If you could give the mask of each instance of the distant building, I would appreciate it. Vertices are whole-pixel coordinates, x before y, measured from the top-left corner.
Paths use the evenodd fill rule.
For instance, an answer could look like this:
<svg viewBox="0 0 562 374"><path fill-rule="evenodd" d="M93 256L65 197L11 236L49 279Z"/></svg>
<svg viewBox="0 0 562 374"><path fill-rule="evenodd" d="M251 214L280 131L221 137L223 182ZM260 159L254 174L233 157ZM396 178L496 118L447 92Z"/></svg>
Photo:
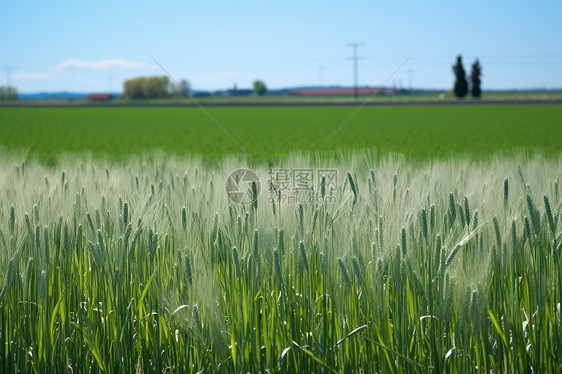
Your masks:
<svg viewBox="0 0 562 374"><path fill-rule="evenodd" d="M254 94L253 90L249 89L235 89L233 90L227 90L228 96L250 96Z"/></svg>
<svg viewBox="0 0 562 374"><path fill-rule="evenodd" d="M268 89L266 93L267 96L282 96L290 94L288 89Z"/></svg>
<svg viewBox="0 0 562 374"><path fill-rule="evenodd" d="M108 101L113 99L113 95L110 93L89 93L87 97L88 100L99 101Z"/></svg>
<svg viewBox="0 0 562 374"><path fill-rule="evenodd" d="M249 96L253 95L253 90L249 89L239 89L235 88L233 89L218 91L214 91L214 96Z"/></svg>
<svg viewBox="0 0 562 374"><path fill-rule="evenodd" d="M191 96L197 98L204 97L208 97L212 96L212 93L207 91L196 91L191 93Z"/></svg>
<svg viewBox="0 0 562 374"><path fill-rule="evenodd" d="M302 96L350 96L355 94L355 88L312 88L310 89L292 89L288 91L289 95ZM394 89L368 88L358 88L357 91L358 95L372 95L381 93L386 94L394 94L396 93Z"/></svg>

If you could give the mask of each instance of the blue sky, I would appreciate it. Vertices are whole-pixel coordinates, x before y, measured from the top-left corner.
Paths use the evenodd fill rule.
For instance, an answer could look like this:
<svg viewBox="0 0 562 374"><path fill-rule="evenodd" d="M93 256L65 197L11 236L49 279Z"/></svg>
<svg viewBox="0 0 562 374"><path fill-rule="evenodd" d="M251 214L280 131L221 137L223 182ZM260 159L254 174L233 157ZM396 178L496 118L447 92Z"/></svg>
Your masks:
<svg viewBox="0 0 562 374"><path fill-rule="evenodd" d="M57 91L121 91L123 80L136 76L164 74L151 55L177 79L188 79L196 90L228 88L236 84L239 88L250 87L254 79L263 79L270 88L321 84L351 85L353 81L350 41L364 43L359 49L359 84L395 86L450 89L454 79L451 69L457 55L462 54L466 71L470 71L470 65L478 56L483 67L483 89L562 88L562 28L559 24L562 8L561 1L411 1L228 1L217 0L148 2L142 1L56 1L40 2L0 0L0 84L5 84L9 77L20 92ZM410 56L414 56L395 75L390 77Z"/></svg>

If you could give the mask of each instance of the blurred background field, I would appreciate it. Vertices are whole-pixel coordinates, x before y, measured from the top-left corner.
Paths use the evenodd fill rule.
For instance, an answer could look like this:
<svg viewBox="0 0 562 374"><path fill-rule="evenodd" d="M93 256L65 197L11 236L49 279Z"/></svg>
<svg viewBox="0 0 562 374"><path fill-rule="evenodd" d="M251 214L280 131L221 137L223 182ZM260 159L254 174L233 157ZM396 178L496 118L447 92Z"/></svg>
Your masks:
<svg viewBox="0 0 562 374"><path fill-rule="evenodd" d="M303 95L275 94L270 90L267 95L262 96L256 95L243 96L227 95L203 95L193 91L191 97L180 97L176 96L154 99L130 100L122 97L120 93L115 93L111 100L89 100L86 93L52 93L20 95L20 101L0 101L0 107L73 106L100 106L109 107L132 106L196 106L200 104L206 106L244 105L361 105L408 105L417 104L440 105L461 105L541 103L562 104L562 90L553 89L549 90L540 89L534 90L488 90L482 98L465 97L462 101L457 99L452 90L443 90L411 89L402 93L388 94L381 93L361 96L357 99L351 95Z"/></svg>
<svg viewBox="0 0 562 374"><path fill-rule="evenodd" d="M559 140L562 136L562 105L534 105L530 106L451 106L365 107L344 106L338 107L214 107L203 110L193 108L0 108L0 143L6 151L28 151L29 157L42 159L52 163L62 154L87 152L94 156L109 156L121 161L132 155L158 150L178 155L199 155L205 160L214 162L227 155L246 154L251 162L273 162L281 155L294 151L317 153L358 149L376 149L378 153L396 152L417 160L441 159L458 156L468 156L474 159L515 149L524 150L530 154L538 152L546 156L561 152L562 146Z"/></svg>

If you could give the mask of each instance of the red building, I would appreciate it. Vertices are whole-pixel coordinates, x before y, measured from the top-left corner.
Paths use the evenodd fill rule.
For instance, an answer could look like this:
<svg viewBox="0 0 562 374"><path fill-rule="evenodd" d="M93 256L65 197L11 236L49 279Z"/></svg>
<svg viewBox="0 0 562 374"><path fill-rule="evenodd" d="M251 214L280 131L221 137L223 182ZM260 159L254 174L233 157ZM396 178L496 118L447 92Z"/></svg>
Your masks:
<svg viewBox="0 0 562 374"><path fill-rule="evenodd" d="M107 101L112 99L113 98L112 94L108 93L91 93L87 95L88 100Z"/></svg>

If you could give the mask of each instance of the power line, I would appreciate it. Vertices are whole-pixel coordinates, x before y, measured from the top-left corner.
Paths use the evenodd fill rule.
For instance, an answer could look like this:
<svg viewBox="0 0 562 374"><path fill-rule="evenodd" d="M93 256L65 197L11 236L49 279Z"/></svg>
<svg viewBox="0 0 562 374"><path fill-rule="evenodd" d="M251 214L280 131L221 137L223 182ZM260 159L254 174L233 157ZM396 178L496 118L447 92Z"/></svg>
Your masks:
<svg viewBox="0 0 562 374"><path fill-rule="evenodd" d="M358 62L359 58L357 54L357 50L359 46L363 46L365 44L363 43L359 43L356 42L352 43L348 43L348 46L351 46L353 49L353 58L354 84L354 96L356 100L358 97Z"/></svg>

